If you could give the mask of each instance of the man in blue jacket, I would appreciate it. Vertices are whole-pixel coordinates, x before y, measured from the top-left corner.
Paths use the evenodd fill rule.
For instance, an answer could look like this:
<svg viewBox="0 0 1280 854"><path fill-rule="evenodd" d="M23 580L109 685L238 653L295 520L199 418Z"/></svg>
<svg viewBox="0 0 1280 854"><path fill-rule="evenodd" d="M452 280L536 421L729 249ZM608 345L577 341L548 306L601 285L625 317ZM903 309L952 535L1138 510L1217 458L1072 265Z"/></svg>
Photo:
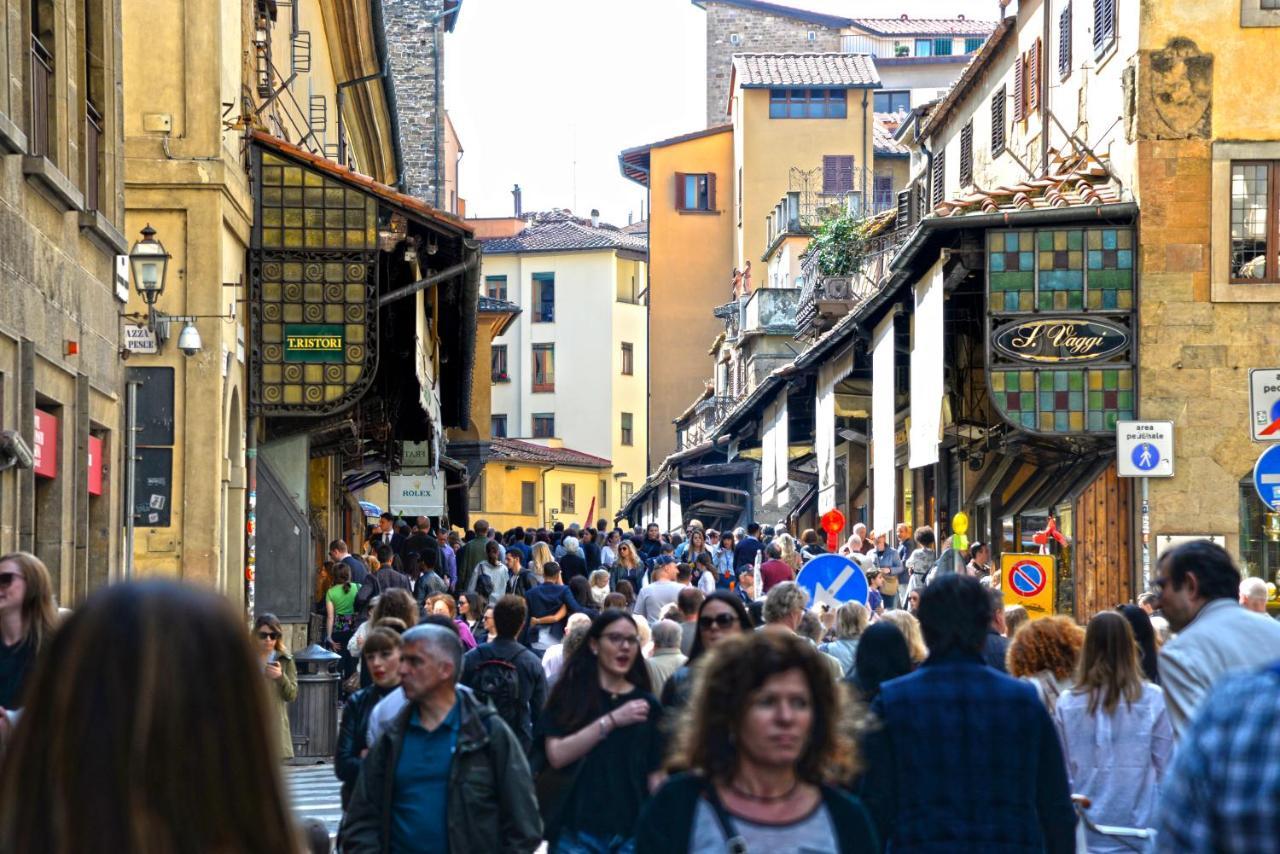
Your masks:
<svg viewBox="0 0 1280 854"><path fill-rule="evenodd" d="M918 614L930 656L916 672L884 683L871 709L886 728L864 743L867 768L860 793L888 848L895 852L1073 852L1075 820L1060 743L1048 714L1032 686L985 666L980 652L992 617L992 601L975 577L946 574L922 591Z"/></svg>
<svg viewBox="0 0 1280 854"><path fill-rule="evenodd" d="M549 562L543 565L544 580L527 591L525 597L528 607L528 624L524 632L523 643L540 654L549 647L562 641L568 615L583 610L567 586L561 583L561 568L556 562Z"/></svg>

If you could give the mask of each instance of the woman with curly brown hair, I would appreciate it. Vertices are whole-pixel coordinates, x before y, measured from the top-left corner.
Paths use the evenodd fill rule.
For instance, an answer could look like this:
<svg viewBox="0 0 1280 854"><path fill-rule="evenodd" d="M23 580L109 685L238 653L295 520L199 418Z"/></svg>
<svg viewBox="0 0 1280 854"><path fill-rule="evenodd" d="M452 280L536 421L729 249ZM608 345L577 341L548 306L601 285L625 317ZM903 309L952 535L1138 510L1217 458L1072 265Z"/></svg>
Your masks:
<svg viewBox="0 0 1280 854"><path fill-rule="evenodd" d="M1059 696L1073 688L1074 674L1084 641L1084 631L1068 617L1049 617L1030 622L1021 628L1011 640L1007 654L1007 664L1010 675L1032 682L1051 716Z"/></svg>
<svg viewBox="0 0 1280 854"><path fill-rule="evenodd" d="M831 678L828 664L809 643L789 633L758 632L723 640L708 659L668 755L667 769L678 772L646 804L637 827L636 854L677 854L690 851L802 851L820 853L879 851L876 831L861 801L830 784L849 779L855 769L855 748L841 693Z"/></svg>

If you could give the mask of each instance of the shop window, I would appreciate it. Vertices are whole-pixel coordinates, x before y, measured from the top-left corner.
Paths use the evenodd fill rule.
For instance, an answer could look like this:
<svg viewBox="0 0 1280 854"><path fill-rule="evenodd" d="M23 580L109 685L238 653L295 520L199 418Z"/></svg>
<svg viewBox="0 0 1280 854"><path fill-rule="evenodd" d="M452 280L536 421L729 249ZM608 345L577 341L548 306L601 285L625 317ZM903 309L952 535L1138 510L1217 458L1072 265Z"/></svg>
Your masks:
<svg viewBox="0 0 1280 854"><path fill-rule="evenodd" d="M534 414L532 417L532 434L533 438L551 438L555 436L555 419L554 414Z"/></svg>
<svg viewBox="0 0 1280 854"><path fill-rule="evenodd" d="M521 514L527 516L533 516L536 512L536 482L524 481L521 484Z"/></svg>
<svg viewBox="0 0 1280 854"><path fill-rule="evenodd" d="M1255 576L1274 581L1280 566L1280 536L1273 540L1267 533L1268 511L1256 492L1252 473L1248 473L1239 482L1240 556L1242 575ZM1280 535L1279 527L1276 535Z"/></svg>
<svg viewBox="0 0 1280 854"><path fill-rule="evenodd" d="M561 500L560 513L576 513L576 484L565 483L561 485Z"/></svg>

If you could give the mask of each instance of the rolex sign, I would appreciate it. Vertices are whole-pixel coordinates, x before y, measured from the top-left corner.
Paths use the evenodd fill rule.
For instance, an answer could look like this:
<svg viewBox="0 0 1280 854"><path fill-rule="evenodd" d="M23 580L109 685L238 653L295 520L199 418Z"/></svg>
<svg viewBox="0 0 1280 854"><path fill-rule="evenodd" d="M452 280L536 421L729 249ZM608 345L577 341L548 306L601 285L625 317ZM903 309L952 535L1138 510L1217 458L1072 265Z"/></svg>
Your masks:
<svg viewBox="0 0 1280 854"><path fill-rule="evenodd" d="M388 506L391 512L408 517L423 516L438 516L444 513L445 481L443 472L433 474L429 469L419 471L405 471L390 474Z"/></svg>

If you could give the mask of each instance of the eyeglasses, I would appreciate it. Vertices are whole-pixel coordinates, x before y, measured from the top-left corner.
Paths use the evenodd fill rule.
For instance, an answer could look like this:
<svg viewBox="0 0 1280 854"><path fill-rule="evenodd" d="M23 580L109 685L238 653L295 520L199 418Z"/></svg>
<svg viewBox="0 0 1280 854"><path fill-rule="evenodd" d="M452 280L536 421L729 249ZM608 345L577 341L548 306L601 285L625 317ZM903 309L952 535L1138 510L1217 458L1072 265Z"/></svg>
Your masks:
<svg viewBox="0 0 1280 854"><path fill-rule="evenodd" d="M5 589L9 588L15 579L22 579L26 577L23 574L9 571L0 573L0 589Z"/></svg>
<svg viewBox="0 0 1280 854"><path fill-rule="evenodd" d="M277 632L271 631L269 632L258 632L257 635L260 640L278 640L281 636L281 634Z"/></svg>
<svg viewBox="0 0 1280 854"><path fill-rule="evenodd" d="M701 629L709 629L714 626L720 629L725 629L732 625L737 621L737 617L733 614L729 613L722 613L714 615L708 615L699 617L698 623Z"/></svg>
<svg viewBox="0 0 1280 854"><path fill-rule="evenodd" d="M640 642L638 635L630 635L615 633L605 633L602 637L611 644L617 646L639 646Z"/></svg>

